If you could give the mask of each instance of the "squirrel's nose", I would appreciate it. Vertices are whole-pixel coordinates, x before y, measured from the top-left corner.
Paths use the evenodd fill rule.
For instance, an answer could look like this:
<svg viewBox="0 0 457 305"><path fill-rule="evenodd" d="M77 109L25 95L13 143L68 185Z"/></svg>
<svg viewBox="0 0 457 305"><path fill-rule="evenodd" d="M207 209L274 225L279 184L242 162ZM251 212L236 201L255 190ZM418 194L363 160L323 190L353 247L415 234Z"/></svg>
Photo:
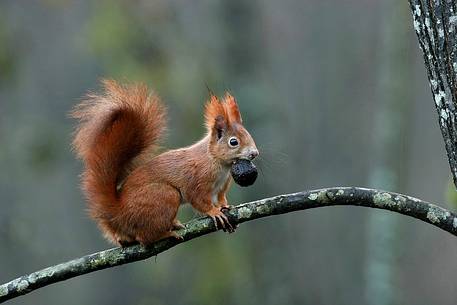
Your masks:
<svg viewBox="0 0 457 305"><path fill-rule="evenodd" d="M252 150L251 150L248 156L250 160L252 160L256 158L259 154L258 150L256 149Z"/></svg>

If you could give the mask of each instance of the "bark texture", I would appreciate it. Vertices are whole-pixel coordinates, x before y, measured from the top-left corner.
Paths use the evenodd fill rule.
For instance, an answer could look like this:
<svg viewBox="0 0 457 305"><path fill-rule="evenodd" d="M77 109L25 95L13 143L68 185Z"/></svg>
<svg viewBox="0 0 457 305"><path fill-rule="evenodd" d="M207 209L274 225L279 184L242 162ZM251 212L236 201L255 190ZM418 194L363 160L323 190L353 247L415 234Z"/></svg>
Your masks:
<svg viewBox="0 0 457 305"><path fill-rule="evenodd" d="M226 213L232 223L238 224L260 218L297 211L321 207L340 205L362 206L387 210L410 216L433 225L456 236L457 236L457 215L436 205L405 195L380 190L352 187L336 187L302 192L268 198L243 204L233 207ZM178 241L174 239L169 239L160 241L147 248L137 245L124 248L114 248L102 251L53 266L20 277L0 286L0 303L18 296L23 295L42 287L80 275L136 261L143 260L156 255L178 244L215 231L217 230L210 218L202 217L185 223L185 228L177 232L183 237L183 241ZM381 226L378 230L384 230Z"/></svg>
<svg viewBox="0 0 457 305"><path fill-rule="evenodd" d="M455 0L409 0L413 16L414 28L418 38L420 47L423 53L425 65L428 75L430 85L439 119L439 123L445 145L454 183L457 188L457 112L456 108L457 98L457 89L456 85L457 77L457 60L456 56L457 44L457 9Z"/></svg>

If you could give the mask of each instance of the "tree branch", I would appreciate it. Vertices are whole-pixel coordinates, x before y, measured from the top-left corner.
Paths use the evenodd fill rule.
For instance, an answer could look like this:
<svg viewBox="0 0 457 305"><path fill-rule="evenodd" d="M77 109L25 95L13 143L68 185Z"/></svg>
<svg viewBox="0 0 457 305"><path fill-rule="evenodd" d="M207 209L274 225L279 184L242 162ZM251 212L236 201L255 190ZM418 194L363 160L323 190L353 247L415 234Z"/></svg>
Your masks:
<svg viewBox="0 0 457 305"><path fill-rule="evenodd" d="M455 1L445 0L409 0L410 5L413 17L414 26L418 39L420 48L422 51L431 89L434 99L441 131L444 140L451 171L456 188L457 186L457 9Z"/></svg>
<svg viewBox="0 0 457 305"><path fill-rule="evenodd" d="M231 208L227 215L232 223L241 223L264 217L314 208L338 205L344 205L361 206L388 210L410 216L431 224L457 237L457 215L436 205L405 195L373 189L350 187L337 187L324 189L300 192L295 194L283 195L247 203ZM146 259L165 251L178 244L212 232L217 231L209 217L201 217L185 224L185 228L177 232L183 237L183 241L178 241L174 239L169 239L160 241L147 248L137 245L124 248L113 248L95 253L25 275L0 286L0 303L5 301L51 284L88 273L124 264Z"/></svg>

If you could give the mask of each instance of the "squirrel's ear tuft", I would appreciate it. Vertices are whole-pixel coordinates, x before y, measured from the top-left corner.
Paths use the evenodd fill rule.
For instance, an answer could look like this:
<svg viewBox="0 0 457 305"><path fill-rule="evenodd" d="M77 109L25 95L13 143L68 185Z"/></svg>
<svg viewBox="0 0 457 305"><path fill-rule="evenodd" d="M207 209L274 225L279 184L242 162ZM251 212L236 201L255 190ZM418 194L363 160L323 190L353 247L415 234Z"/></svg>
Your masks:
<svg viewBox="0 0 457 305"><path fill-rule="evenodd" d="M218 138L222 137L222 133L227 129L228 119L229 118L226 110L224 106L214 94L210 93L210 97L208 101L205 106L205 122L208 132L216 131Z"/></svg>
<svg viewBox="0 0 457 305"><path fill-rule="evenodd" d="M229 117L229 121L231 122L235 122L241 124L242 120L240 112L236 101L234 97L228 92L226 92L224 99L226 104L227 112Z"/></svg>

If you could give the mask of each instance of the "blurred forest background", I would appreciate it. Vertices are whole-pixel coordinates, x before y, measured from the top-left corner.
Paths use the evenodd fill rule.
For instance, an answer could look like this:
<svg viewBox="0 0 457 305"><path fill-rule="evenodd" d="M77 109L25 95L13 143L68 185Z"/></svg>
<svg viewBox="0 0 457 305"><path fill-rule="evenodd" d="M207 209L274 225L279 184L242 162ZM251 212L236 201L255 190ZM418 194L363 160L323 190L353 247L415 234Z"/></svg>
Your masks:
<svg viewBox="0 0 457 305"><path fill-rule="evenodd" d="M206 83L220 95L228 87L237 97L246 125L259 146L261 174L254 187L243 189L234 185L228 197L232 204L308 189L332 186L367 186L400 192L445 205L449 179L447 160L423 63L414 31L407 1L383 0L187 1L27 1L1 0L0 10L0 282L5 282L22 274L109 247L86 214L84 200L78 185L81 166L70 150L71 133L75 123L66 114L88 90L96 90L101 77L145 82L162 96L170 112L168 147L179 147L192 143L203 134L202 108L207 94ZM244 224L232 235L219 233L186 243L148 260L83 276L50 286L14 300L10 304L360 304L454 304L457 297L457 244L454 237L422 222L384 211L352 207L333 207L289 214ZM182 212L182 221L196 216L187 206Z"/></svg>

